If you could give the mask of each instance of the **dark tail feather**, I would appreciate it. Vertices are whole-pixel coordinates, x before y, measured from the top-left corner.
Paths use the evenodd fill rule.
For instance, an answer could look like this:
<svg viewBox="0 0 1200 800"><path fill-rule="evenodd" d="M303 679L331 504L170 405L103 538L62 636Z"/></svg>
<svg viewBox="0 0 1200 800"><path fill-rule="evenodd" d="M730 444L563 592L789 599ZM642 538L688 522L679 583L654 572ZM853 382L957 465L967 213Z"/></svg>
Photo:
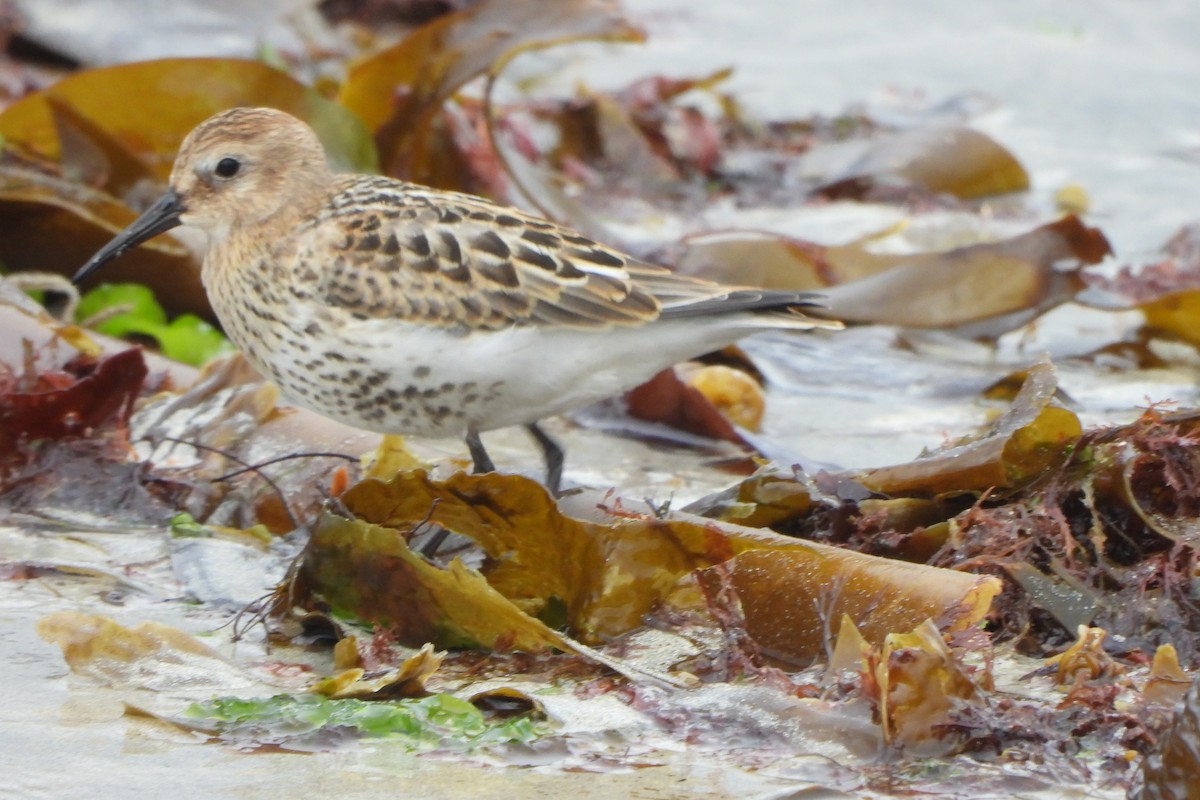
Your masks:
<svg viewBox="0 0 1200 800"><path fill-rule="evenodd" d="M663 319L681 318L752 311L757 312L792 312L799 313L802 308L825 308L822 296L815 293L749 289L737 289L726 294L691 302L684 302L676 305L664 304L659 317Z"/></svg>

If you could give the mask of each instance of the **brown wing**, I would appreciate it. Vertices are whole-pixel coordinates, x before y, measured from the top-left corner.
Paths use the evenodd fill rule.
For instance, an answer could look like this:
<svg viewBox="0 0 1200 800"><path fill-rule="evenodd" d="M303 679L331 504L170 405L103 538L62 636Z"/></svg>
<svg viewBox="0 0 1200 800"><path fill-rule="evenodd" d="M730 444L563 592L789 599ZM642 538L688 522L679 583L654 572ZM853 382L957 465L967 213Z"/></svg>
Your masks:
<svg viewBox="0 0 1200 800"><path fill-rule="evenodd" d="M811 304L807 295L732 288L682 276L637 260L554 223L468 195L436 191L382 177L346 176L326 208L291 239L299 251L292 262L305 265L295 284L313 286L323 302L365 317L397 317L445 327L500 328L516 324L549 324L580 327L644 324L663 315L680 316Z"/></svg>
<svg viewBox="0 0 1200 800"><path fill-rule="evenodd" d="M298 285L308 284L324 302L369 317L398 317L433 325L499 328L517 324L554 324L585 327L642 324L659 316L660 304L626 269L631 259L560 226L468 195L438 192L384 178L344 177L342 188L321 213L290 239L297 251L292 262L305 265L295 279Z"/></svg>

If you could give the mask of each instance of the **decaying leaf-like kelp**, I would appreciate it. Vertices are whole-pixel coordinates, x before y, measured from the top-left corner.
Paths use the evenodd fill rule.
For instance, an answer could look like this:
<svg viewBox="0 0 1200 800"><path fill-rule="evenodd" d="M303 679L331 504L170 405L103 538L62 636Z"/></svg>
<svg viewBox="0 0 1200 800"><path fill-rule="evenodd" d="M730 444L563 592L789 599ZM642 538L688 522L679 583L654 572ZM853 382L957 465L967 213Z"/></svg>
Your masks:
<svg viewBox="0 0 1200 800"><path fill-rule="evenodd" d="M0 258L7 268L71 271L158 192L180 139L200 119L229 105L275 105L314 124L337 164L527 203L637 255L736 283L825 291L833 314L858 325L887 351L871 367L774 373L794 386L901 387L887 359L909 346L915 384L936 370L921 342L977 349L966 404L1003 369L1025 386L979 435L955 439L970 425L933 408L931 429L953 441L918 460L850 471L766 471L699 505L707 519L589 492L554 500L523 478L457 475L443 462L429 472L393 441L365 481L347 489L371 440L275 407L275 395L235 360L214 365L184 394L152 397L135 350L28 361L17 351L0 386L0 432L7 503L41 513L72 491L113 517L140 492L154 500L141 519L173 518L166 543L141 530L162 558L111 565L105 579L163 599L191 596L190 620L224 621L225 608L262 593L305 540L290 530L320 520L298 567L274 595L315 634L343 633L329 666L281 655L300 628L291 615L267 620L280 661L243 670L168 628L125 628L96 615L53 616L43 627L77 670L113 686L198 673L232 685L247 672L288 674L292 682L255 686L256 698L223 696L164 718L240 747L294 747L294 724L309 748L451 719L471 741L528 742L529 727L488 727L466 699L476 681L532 684L550 703L554 692L620 699L690 745L745 737L760 766L763 723L820 711L903 754L943 754L948 772L956 753L983 754L975 764L1066 774L1080 751L1095 775L1120 776L1131 752L1149 752L1196 665L1195 547L1199 514L1195 414L1152 411L1132 425L1085 431L1079 408L1057 387L1049 362L1028 366L1024 348L985 346L1097 283L1086 268L1111 254L1104 234L1073 215L1047 221L1043 209L1011 195L1030 183L1016 153L950 115L905 129L854 112L834 119L754 121L723 91L730 69L682 78L649 77L612 92L582 88L564 101L493 92L506 63L531 48L587 39L633 41L639 34L610 3L495 0L444 16L354 62L339 87L327 76L313 88L257 61L175 59L79 73L0 113ZM685 368L626 398L634 414L777 454L774 438L809 421L780 414L754 381L712 370L700 381ZM1194 283L1178 280L1111 307L1141 312L1146 324L1091 363L1108 368L1130 355L1160 365L1162 339L1192 355L1200 308ZM186 240L163 238L128 254L123 269L151 281L170 312L206 310ZM861 217L848 244L803 240L804 213L830 209ZM1146 776L1150 787L1187 761L1187 714ZM54 571L31 535L22 554L0 565L13 581ZM163 341L168 315L138 322L109 317L110 328ZM399 709L390 698L457 681L456 691ZM877 753L843 749L837 766L870 775ZM663 681L627 668L661 642ZM484 690L526 712L538 706L511 685ZM1173 243L1172 259L1194 259L1194 234ZM886 408L881 425L906 426L912 410ZM1020 680L1011 676L1015 653L1037 657ZM462 649L405 653L396 640ZM97 485L101 457L125 482ZM657 499L687 478L655 475ZM62 563L63 581L101 574ZM20 337L1 308L8 353ZM810 739L782 737L791 749L812 753ZM117 303L140 305L134 293L110 291ZM619 746L636 753L638 742L622 728ZM887 766L887 789L910 774ZM292 459L311 447L325 460Z"/></svg>
<svg viewBox="0 0 1200 800"><path fill-rule="evenodd" d="M1024 386L1008 410L981 438L956 443L907 464L869 470L859 474L800 481L780 475L755 477L743 483L731 502L714 505L709 513L850 546L863 551L1000 576L1006 585L988 616L994 635L1016 638L1029 652L1048 653L1069 640L1078 625L1095 625L1122 637L1127 648L1149 653L1162 644L1173 644L1194 661L1200 620L1191 597L1192 578L1200 564L1200 451L1196 446L1200 418L1193 412L1166 413L1152 408L1133 424L1084 432L1073 413L1052 403L1056 385L1051 367L1043 363L1029 369ZM848 501L822 494L819 485L847 495L843 482L858 486L859 500Z"/></svg>
<svg viewBox="0 0 1200 800"><path fill-rule="evenodd" d="M562 645L550 628L563 628L587 642L601 642L636 630L652 612L703 610L711 581L726 581L733 590L748 632L773 658L804 664L823 654L830 645L830 623L847 613L872 640L933 617L951 631L971 626L983 616L998 586L993 579L881 559L708 520L620 514L595 522L565 517L540 486L520 477L457 475L438 483L419 471L399 475L390 482L365 481L338 498L347 515L329 511L322 517L309 544L290 600L310 604L317 598L340 612L376 622L409 643L431 641L439 645L534 650ZM471 540L483 553L477 570L455 557L443 567L409 548L408 539L440 528Z"/></svg>

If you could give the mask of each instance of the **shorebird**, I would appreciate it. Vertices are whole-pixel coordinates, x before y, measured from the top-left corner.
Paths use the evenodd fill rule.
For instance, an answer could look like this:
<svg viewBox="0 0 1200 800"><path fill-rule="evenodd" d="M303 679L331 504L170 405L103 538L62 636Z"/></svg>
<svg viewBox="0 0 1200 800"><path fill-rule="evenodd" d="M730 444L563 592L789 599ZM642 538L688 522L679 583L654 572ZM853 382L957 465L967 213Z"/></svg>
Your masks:
<svg viewBox="0 0 1200 800"><path fill-rule="evenodd" d="M835 322L809 317L802 310L820 304L813 294L728 286L680 275L617 251L566 227L473 195L447 192L382 176L333 173L313 129L285 112L266 108L235 108L201 122L183 141L163 196L89 260L73 278L77 282L145 240L182 224L208 233L201 277L216 317L247 359L296 404L354 427L377 432L465 438L476 473L495 470L479 433L524 424L543 450L549 491L558 493L564 452L537 424L539 420L621 393L675 363L724 346L758 330L841 327Z"/></svg>

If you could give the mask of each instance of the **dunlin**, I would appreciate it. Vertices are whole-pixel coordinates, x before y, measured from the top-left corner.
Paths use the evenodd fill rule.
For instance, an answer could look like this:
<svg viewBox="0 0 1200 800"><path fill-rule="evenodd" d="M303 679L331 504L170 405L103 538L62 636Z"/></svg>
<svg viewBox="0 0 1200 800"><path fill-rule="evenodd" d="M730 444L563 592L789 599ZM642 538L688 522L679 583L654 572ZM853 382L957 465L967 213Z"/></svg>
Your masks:
<svg viewBox="0 0 1200 800"><path fill-rule="evenodd" d="M673 274L591 240L576 231L479 197L442 191L381 176L333 174L314 131L298 119L271 108L238 108L212 116L185 137L169 179L169 191L77 272L76 282L135 245L183 223L208 233L201 276L212 306L227 334L251 362L293 402L351 426L383 433L465 437L477 472L495 469L478 436L483 431L524 424L544 451L550 491L557 491L564 453L537 425L538 420L626 391L665 367L765 329L837 328L837 323L807 317L800 309L818 304L811 294L726 286Z"/></svg>

